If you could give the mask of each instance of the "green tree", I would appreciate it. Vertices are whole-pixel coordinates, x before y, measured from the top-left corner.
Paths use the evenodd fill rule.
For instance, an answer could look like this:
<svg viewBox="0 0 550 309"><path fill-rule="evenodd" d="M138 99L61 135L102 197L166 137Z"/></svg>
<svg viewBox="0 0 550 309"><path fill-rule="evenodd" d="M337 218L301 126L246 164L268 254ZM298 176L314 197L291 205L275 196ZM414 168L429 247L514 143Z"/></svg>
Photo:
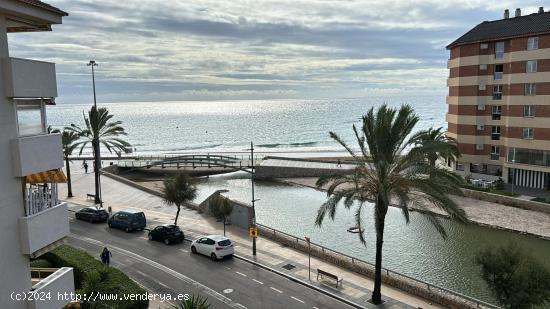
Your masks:
<svg viewBox="0 0 550 309"><path fill-rule="evenodd" d="M229 200L220 195L216 195L209 203L209 209L210 213L218 219L223 221L224 237L226 234L226 219L230 216L233 211L233 206Z"/></svg>
<svg viewBox="0 0 550 309"><path fill-rule="evenodd" d="M453 219L467 223L466 213L446 194L461 194L460 185L464 182L461 177L447 170L428 164L425 159L432 148L414 147L414 139L408 138L419 119L411 107L405 104L398 110L384 105L376 110L372 108L362 118L362 126L360 130L353 126L359 152L353 150L336 134L330 131L330 136L350 154L356 166L351 174L320 177L316 184L320 188L328 185L326 202L319 208L316 220L316 225L321 226L327 214L333 221L339 204L349 209L355 207L355 219L360 241L365 245L362 217L366 205L374 207L374 225L376 236L375 283L371 301L375 304L381 304L381 285L382 253L385 219L391 201L400 207L407 223L409 222L409 212L408 207L412 202L418 207L426 207L428 203L445 211ZM428 214L428 218L445 239L446 233L438 218ZM404 152L412 147L412 151Z"/></svg>
<svg viewBox="0 0 550 309"><path fill-rule="evenodd" d="M179 172L172 177L164 180L164 186L162 190L163 196L163 201L168 205L174 205L177 207L177 211L175 219L173 224L177 225L177 222L181 208L181 206L195 199L197 195L197 188L193 179L187 173L183 172Z"/></svg>
<svg viewBox="0 0 550 309"><path fill-rule="evenodd" d="M66 129L61 132L57 129L52 129L51 133L62 133L62 145L67 175L67 181L68 197L73 197L72 190L71 176L70 167L70 156L73 152L78 146L77 142L80 138L79 134L71 130ZM50 127L47 128L50 129Z"/></svg>
<svg viewBox="0 0 550 309"><path fill-rule="evenodd" d="M445 130L441 127L436 129L432 128L418 132L412 138L414 146L423 148L426 154L426 158L432 168L435 167L437 159L441 159L455 161L461 156L455 139L447 136Z"/></svg>
<svg viewBox="0 0 550 309"><path fill-rule="evenodd" d="M84 282L80 291L80 294L89 296L94 294L96 295L102 292L102 288L107 278L108 273L106 269L101 268L92 270L86 273L84 278ZM102 302L98 300L97 301L90 299L83 301L82 308L85 309L97 309L108 308L108 304Z"/></svg>
<svg viewBox="0 0 550 309"><path fill-rule="evenodd" d="M510 245L496 248L488 248L479 252L476 256L476 262L481 268L481 276L486 282L500 305L506 308L513 309L526 309L538 306L546 306L550 305L550 271L521 248L512 242Z"/></svg>
<svg viewBox="0 0 550 309"><path fill-rule="evenodd" d="M114 115L110 114L107 108L97 108L93 106L88 113L87 118L83 111L85 127L81 127L73 124L65 129L69 131L74 132L80 136L81 141L76 143L80 148L80 155L86 146L91 145L92 147L94 159L95 187L95 204L100 203L100 179L101 157L101 144L111 153L114 151L122 152L126 152L130 144L120 137L127 135L121 121L112 121Z"/></svg>
<svg viewBox="0 0 550 309"><path fill-rule="evenodd" d="M207 298L203 297L199 295L193 295L192 297L182 300L173 305L172 306L173 309L208 309L210 308L210 304L208 302Z"/></svg>

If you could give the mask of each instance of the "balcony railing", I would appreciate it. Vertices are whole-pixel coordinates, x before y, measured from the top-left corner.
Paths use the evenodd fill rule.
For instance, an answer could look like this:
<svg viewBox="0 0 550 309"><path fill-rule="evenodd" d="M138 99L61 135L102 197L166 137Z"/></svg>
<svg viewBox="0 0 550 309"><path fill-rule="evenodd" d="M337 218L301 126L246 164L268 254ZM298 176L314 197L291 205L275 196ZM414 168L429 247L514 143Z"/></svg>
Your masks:
<svg viewBox="0 0 550 309"><path fill-rule="evenodd" d="M500 159L500 155L497 153L491 153L490 155L490 159L493 160L498 160Z"/></svg>
<svg viewBox="0 0 550 309"><path fill-rule="evenodd" d="M72 300L67 297L75 292L74 277L73 268L67 267L63 267L61 268L31 268L31 276L33 283L31 291L31 295L35 293L37 297L32 297L28 304L28 308L39 309L62 308ZM44 297L44 295L49 295L52 297Z"/></svg>
<svg viewBox="0 0 550 309"><path fill-rule="evenodd" d="M3 61L5 86L6 96L13 98L52 98L57 97L57 90L55 64L51 63L26 59L12 58L5 58Z"/></svg>
<svg viewBox="0 0 550 309"><path fill-rule="evenodd" d="M501 120L501 114L499 113L493 113L492 116L492 120Z"/></svg>
<svg viewBox="0 0 550 309"><path fill-rule="evenodd" d="M40 255L36 252L44 251L46 247L51 247L52 244L56 243L66 237L70 232L68 217L67 203L60 203L52 207L43 207L41 211L19 218L19 229L21 249L22 253L28 255L33 256Z"/></svg>
<svg viewBox="0 0 550 309"><path fill-rule="evenodd" d="M500 133L492 133L491 136L491 140L500 140Z"/></svg>
<svg viewBox="0 0 550 309"><path fill-rule="evenodd" d="M33 215L43 211L49 208L54 207L59 204L57 183L51 183L49 184L30 184L26 187L25 206L25 212L27 216Z"/></svg>
<svg viewBox="0 0 550 309"><path fill-rule="evenodd" d="M13 161L13 172L15 177L21 177L44 171L61 168L63 165L63 160L61 138L61 134L41 134L39 135L28 136L15 138L11 140L12 155Z"/></svg>

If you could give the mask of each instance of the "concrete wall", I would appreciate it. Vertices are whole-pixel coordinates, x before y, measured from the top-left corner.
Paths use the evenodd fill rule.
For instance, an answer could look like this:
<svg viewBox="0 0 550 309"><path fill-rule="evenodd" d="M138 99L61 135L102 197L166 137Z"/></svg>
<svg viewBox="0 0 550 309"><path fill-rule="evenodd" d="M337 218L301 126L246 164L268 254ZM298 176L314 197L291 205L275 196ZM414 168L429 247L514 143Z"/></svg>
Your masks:
<svg viewBox="0 0 550 309"><path fill-rule="evenodd" d="M216 198L219 197L228 201L233 207L233 211L229 217L227 222L231 224L247 230L251 226L253 213L251 206L228 198L224 196L218 191L211 195L206 199L200 203L199 208L204 213L210 214L209 207L211 201Z"/></svg>
<svg viewBox="0 0 550 309"><path fill-rule="evenodd" d="M464 196L477 199L486 201L505 205L518 208L546 213L550 214L550 204L533 201L525 200L520 199L486 192L479 191L466 189L462 189Z"/></svg>
<svg viewBox="0 0 550 309"><path fill-rule="evenodd" d="M5 58L3 61L3 71L6 82L5 84L6 96L11 97L38 98L46 98L57 97L57 90L55 64L51 63L26 59L12 58Z"/></svg>
<svg viewBox="0 0 550 309"><path fill-rule="evenodd" d="M14 176L20 177L40 172L63 167L63 159L61 138L61 134L57 134L47 134L19 137L11 140L12 156L13 160L12 163Z"/></svg>
<svg viewBox="0 0 550 309"><path fill-rule="evenodd" d="M22 253L29 255L43 248L48 245L60 240L69 235L70 231L67 213L67 203L62 203L56 206L27 217L23 217L19 218L19 224L21 247Z"/></svg>
<svg viewBox="0 0 550 309"><path fill-rule="evenodd" d="M59 269L38 283L34 287L33 285L34 291L38 295L42 295L39 293L48 293L52 296L50 301L38 300L29 301L28 309L53 309L62 308L69 302L64 297L69 294L75 291L73 268L68 267L64 267ZM62 295L64 296L58 298L58 295Z"/></svg>
<svg viewBox="0 0 550 309"><path fill-rule="evenodd" d="M11 301L10 294L15 291L26 292L31 289L29 258L21 253L19 234L18 219L24 216L24 205L21 179L13 177L12 168L12 156L10 142L16 135L15 105L7 99L4 87L5 78L1 78L0 83L0 195L0 245L2 252L0 263L0 272L5 280L0 286L0 304L3 309L25 309L27 304L23 301ZM0 10L0 72L3 72L3 60L9 57L5 17Z"/></svg>
<svg viewBox="0 0 550 309"><path fill-rule="evenodd" d="M293 166L273 166L263 164L270 159L286 161L311 162L322 163L328 163L327 166L331 165L336 166L335 162L331 162L312 159L277 157L269 156L265 158L263 163L255 167L255 178L260 179L287 178L310 177L317 177L325 175L342 175L351 173L351 170L347 168L333 168L329 167L323 168L304 168ZM347 162L341 162L344 164Z"/></svg>

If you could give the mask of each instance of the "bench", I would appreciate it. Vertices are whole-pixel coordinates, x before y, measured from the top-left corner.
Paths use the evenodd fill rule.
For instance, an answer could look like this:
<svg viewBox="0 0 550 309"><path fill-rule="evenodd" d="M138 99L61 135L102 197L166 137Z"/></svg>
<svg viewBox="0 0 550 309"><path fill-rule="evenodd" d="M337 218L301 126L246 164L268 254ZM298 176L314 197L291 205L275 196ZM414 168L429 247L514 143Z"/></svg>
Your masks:
<svg viewBox="0 0 550 309"><path fill-rule="evenodd" d="M342 283L343 279L338 277L338 276L328 272L324 271L320 269L317 269L317 281L319 281L320 274L322 279L324 275L325 276L330 277L330 278L335 280L336 282L336 288L338 288L338 285L339 283L342 288Z"/></svg>
<svg viewBox="0 0 550 309"><path fill-rule="evenodd" d="M95 199L95 194L87 194L87 199L91 199L89 198L94 199Z"/></svg>

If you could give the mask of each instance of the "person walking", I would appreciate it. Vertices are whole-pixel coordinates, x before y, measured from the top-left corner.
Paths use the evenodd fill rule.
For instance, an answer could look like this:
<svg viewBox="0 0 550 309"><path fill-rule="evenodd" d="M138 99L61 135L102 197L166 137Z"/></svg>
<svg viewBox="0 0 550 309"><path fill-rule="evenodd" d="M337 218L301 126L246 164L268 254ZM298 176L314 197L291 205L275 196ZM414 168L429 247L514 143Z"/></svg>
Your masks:
<svg viewBox="0 0 550 309"><path fill-rule="evenodd" d="M88 165L86 161L87 160L84 160L83 165L86 175L88 172Z"/></svg>
<svg viewBox="0 0 550 309"><path fill-rule="evenodd" d="M110 258L112 257L112 253L106 248L108 247L104 247L104 248L100 256L101 258L102 263L107 266L109 266L110 262Z"/></svg>

